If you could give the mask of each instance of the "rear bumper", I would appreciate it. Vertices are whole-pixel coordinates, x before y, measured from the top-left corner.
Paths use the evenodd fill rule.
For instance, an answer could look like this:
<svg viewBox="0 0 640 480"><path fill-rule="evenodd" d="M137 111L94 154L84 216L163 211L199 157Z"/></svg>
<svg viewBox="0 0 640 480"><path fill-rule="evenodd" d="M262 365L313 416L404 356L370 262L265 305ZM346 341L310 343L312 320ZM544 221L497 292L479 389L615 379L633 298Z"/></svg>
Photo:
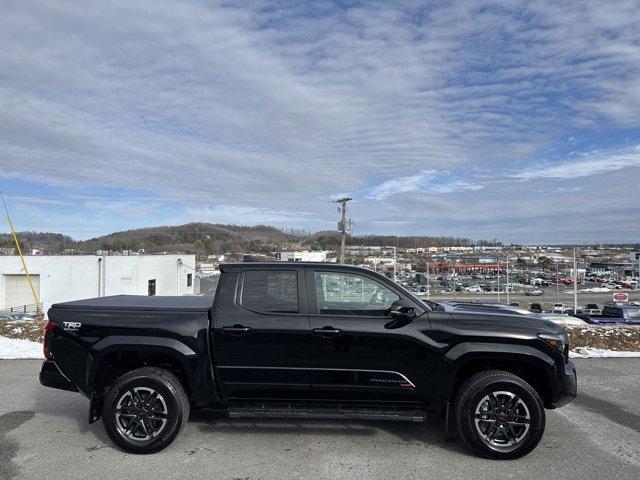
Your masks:
<svg viewBox="0 0 640 480"><path fill-rule="evenodd" d="M556 408L564 406L577 397L577 376L574 364L570 361L564 364L564 369L559 370L557 374L558 378L558 391L552 404L552 408Z"/></svg>
<svg viewBox="0 0 640 480"><path fill-rule="evenodd" d="M62 373L57 365L54 361L47 361L49 360L43 362L40 374L39 375L40 384L47 387L70 391L77 392L78 388Z"/></svg>

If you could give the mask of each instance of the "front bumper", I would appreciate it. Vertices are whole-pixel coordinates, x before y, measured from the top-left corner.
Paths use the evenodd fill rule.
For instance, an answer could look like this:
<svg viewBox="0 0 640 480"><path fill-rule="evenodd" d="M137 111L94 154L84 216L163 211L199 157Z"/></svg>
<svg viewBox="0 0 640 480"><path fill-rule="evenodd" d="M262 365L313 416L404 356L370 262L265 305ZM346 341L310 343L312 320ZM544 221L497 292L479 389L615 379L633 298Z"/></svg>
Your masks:
<svg viewBox="0 0 640 480"><path fill-rule="evenodd" d="M577 376L575 366L571 360L564 364L564 369L558 371L557 375L558 379L558 390L555 399L552 403L552 407L555 408L561 407L567 404L577 397Z"/></svg>
<svg viewBox="0 0 640 480"><path fill-rule="evenodd" d="M56 363L52 361L47 360L43 362L39 378L41 385L53 388L70 391L77 392L78 388L62 373Z"/></svg>

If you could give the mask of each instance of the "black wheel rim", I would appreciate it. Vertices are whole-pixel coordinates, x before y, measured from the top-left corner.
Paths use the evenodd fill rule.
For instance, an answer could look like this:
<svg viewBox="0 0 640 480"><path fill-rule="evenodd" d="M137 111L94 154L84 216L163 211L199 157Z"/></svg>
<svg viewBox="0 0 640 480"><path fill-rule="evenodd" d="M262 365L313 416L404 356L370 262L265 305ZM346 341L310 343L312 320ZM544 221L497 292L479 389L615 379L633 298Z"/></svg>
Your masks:
<svg viewBox="0 0 640 480"><path fill-rule="evenodd" d="M504 452L512 451L518 448L530 433L531 421L530 410L524 401L515 393L503 390L492 392L482 398L478 403L474 412L474 422L476 431L483 442L493 450Z"/></svg>
<svg viewBox="0 0 640 480"><path fill-rule="evenodd" d="M116 406L115 420L118 433L127 440L139 443L147 443L159 435L165 428L167 421L168 409L164 398L155 390L149 387L136 387L128 390L121 396Z"/></svg>

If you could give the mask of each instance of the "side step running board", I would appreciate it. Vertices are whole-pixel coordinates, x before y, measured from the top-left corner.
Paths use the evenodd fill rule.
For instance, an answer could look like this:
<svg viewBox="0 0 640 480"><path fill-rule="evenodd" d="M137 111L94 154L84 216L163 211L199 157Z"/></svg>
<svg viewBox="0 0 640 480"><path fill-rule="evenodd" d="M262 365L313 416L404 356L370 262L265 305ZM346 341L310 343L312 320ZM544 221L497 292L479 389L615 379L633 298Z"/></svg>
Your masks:
<svg viewBox="0 0 640 480"><path fill-rule="evenodd" d="M354 419L422 422L426 421L426 412L419 409L392 409L386 408L346 406L342 407L308 407L297 405L280 405L272 406L268 404L257 404L228 408L227 413L230 418L299 418L322 419Z"/></svg>

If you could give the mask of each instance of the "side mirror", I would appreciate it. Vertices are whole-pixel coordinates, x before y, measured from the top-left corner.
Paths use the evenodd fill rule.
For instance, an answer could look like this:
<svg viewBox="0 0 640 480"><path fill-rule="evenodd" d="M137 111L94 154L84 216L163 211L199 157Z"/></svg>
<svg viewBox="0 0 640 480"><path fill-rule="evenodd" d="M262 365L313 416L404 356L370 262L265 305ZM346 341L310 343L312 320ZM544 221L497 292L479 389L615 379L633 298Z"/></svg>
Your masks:
<svg viewBox="0 0 640 480"><path fill-rule="evenodd" d="M392 320L384 326L389 329L402 327L412 322L416 315L416 307L412 302L405 300L396 300L391 306L388 312L392 319Z"/></svg>

